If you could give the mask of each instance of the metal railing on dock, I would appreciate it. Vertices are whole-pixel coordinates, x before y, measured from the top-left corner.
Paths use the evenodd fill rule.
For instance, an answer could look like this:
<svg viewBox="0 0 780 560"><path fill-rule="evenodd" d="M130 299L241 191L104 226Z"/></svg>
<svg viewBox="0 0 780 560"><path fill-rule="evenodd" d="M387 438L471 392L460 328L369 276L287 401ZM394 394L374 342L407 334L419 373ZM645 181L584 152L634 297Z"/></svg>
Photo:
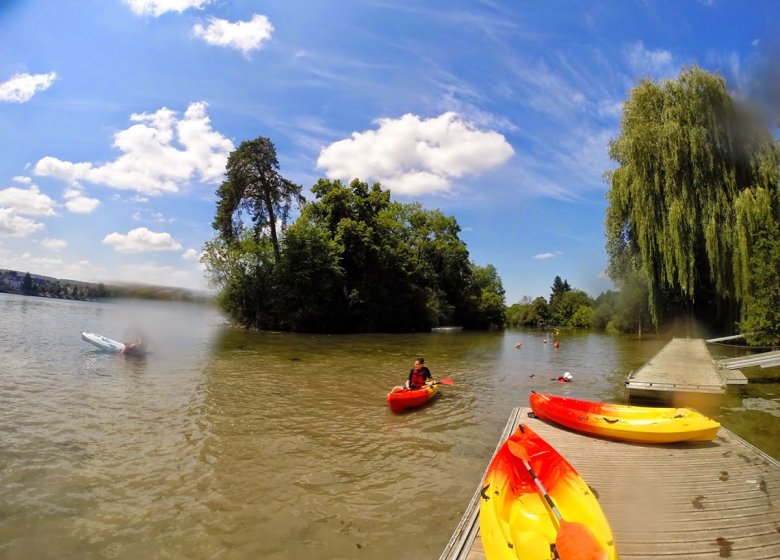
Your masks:
<svg viewBox="0 0 780 560"><path fill-rule="evenodd" d="M772 351L770 352L764 352L747 356L719 360L720 367L732 370L741 368L759 366L764 368L780 366L780 351Z"/></svg>

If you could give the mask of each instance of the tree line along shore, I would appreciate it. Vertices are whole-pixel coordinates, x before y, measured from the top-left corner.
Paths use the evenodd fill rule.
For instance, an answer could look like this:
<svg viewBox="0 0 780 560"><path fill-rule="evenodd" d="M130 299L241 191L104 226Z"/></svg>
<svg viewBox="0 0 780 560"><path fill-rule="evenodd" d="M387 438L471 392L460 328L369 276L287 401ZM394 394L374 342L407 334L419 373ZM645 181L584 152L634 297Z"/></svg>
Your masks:
<svg viewBox="0 0 780 560"><path fill-rule="evenodd" d="M115 298L130 298L206 302L213 301L213 296L180 288L146 285L127 285L96 283L56 278L33 273L6 269L0 269L0 293L7 293L19 295L86 301L94 301Z"/></svg>

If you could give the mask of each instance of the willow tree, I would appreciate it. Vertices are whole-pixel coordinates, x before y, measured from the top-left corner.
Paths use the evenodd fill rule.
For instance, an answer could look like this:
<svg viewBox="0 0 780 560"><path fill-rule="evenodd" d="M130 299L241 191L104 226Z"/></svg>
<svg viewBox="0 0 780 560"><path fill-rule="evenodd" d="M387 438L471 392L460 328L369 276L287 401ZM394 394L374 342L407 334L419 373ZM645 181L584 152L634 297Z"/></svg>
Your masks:
<svg viewBox="0 0 780 560"><path fill-rule="evenodd" d="M751 282L750 264L755 247L754 238L761 233L767 222L778 223L780 216L778 201L780 149L765 125L760 125L750 112L732 99L721 76L694 67L684 70L677 79L657 83L645 79L633 88L624 106L619 136L610 143L609 155L619 166L607 175L610 183L606 221L607 250L609 258L609 274L618 284L636 271L647 277L650 308L654 322L658 322L660 309L674 299L713 310L725 304L716 318L722 320L732 311L736 312L749 294Z"/></svg>

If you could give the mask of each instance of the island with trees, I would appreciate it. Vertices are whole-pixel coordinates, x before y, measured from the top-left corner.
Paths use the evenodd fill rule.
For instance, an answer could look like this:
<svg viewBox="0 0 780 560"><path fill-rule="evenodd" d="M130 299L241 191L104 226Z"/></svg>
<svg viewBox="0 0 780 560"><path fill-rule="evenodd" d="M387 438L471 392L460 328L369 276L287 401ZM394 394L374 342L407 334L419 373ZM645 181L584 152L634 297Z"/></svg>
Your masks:
<svg viewBox="0 0 780 560"><path fill-rule="evenodd" d="M425 331L437 326L458 324L467 328L504 327L504 289L494 266L479 266L471 261L455 218L436 210L426 210L419 204L393 202L389 191L356 179L348 185L336 180L321 179L311 188L316 200L305 203L299 187L281 176L274 146L268 137L243 142L228 158L226 178L217 192L219 200L213 225L217 235L205 246L203 259L212 283L220 288L219 302L233 321L245 326L262 329L329 332L398 332ZM292 205L301 207L300 216L291 224L286 223Z"/></svg>

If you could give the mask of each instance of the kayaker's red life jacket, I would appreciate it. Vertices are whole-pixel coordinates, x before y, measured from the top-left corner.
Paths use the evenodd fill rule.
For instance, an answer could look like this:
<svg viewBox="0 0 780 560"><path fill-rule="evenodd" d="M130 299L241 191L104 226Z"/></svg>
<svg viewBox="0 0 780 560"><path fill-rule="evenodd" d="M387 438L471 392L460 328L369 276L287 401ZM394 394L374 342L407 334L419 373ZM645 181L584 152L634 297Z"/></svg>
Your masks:
<svg viewBox="0 0 780 560"><path fill-rule="evenodd" d="M422 387L427 379L433 379L429 369L423 365L421 368L417 369L411 368L409 376L409 385L410 389L418 389Z"/></svg>

